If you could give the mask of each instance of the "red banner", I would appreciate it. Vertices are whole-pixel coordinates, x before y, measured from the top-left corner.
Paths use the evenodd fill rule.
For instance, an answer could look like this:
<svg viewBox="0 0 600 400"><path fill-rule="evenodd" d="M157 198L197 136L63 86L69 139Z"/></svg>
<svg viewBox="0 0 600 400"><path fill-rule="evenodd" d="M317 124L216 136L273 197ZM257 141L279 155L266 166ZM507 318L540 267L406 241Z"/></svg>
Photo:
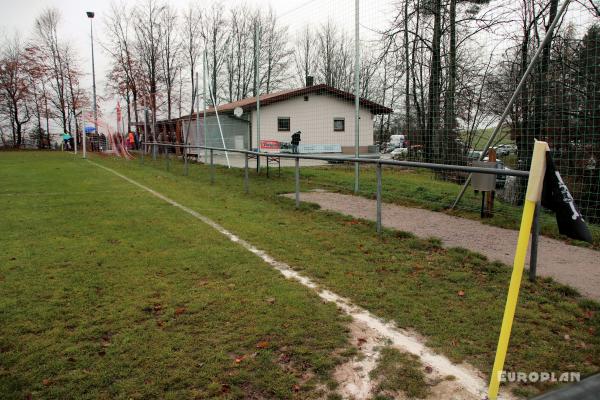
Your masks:
<svg viewBox="0 0 600 400"><path fill-rule="evenodd" d="M260 151L271 152L280 152L281 150L281 144L279 141L273 140L261 140L260 143Z"/></svg>

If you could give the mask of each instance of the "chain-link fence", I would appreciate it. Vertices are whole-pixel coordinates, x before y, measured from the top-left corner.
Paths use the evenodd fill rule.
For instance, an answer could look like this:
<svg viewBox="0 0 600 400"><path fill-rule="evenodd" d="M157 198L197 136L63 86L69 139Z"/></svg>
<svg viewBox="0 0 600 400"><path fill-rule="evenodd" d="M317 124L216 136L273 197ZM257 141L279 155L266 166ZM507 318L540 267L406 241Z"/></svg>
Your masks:
<svg viewBox="0 0 600 400"><path fill-rule="evenodd" d="M589 223L600 223L600 175L597 167L600 114L600 14L596 2L546 0L500 1L496 2L423 0L353 2L332 0L327 2L293 2L286 8L214 3L202 9L198 33L199 47L189 112L168 120L149 118L147 140L222 148L255 150L267 153L291 153L407 160L467 166L489 161L501 169L528 170L534 139L547 140L561 175ZM497 175L494 193L474 193L467 172L445 170L402 172L394 169L383 181L388 193L384 200L439 210L454 207L455 213L478 215L483 207L499 226L516 227L526 181L515 176ZM370 191L376 178L374 169L346 163L314 163L321 169L313 177L331 190ZM244 161L236 154L214 153L215 162L241 167ZM207 162L208 152L191 148L188 155Z"/></svg>

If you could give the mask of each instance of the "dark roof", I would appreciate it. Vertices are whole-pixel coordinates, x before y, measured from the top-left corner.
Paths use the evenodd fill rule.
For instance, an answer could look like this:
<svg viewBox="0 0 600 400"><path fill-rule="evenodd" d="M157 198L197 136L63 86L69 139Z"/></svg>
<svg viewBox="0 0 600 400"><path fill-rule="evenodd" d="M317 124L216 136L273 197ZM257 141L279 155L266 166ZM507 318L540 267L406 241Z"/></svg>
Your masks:
<svg viewBox="0 0 600 400"><path fill-rule="evenodd" d="M281 91L272 93L264 94L260 96L260 105L264 106L289 99L293 97L301 96L309 94L328 94L350 102L354 102L355 97L352 93L340 90L325 84L309 86L300 88ZM235 108L239 107L246 111L252 110L256 108L256 97L250 97L244 99L218 106L217 112L227 114L232 113ZM360 105L368 109L374 114L390 114L394 110L364 98L360 98ZM209 115L216 113L212 106L205 112ZM187 119L191 117L189 115L180 118ZM196 115L192 113L192 118Z"/></svg>

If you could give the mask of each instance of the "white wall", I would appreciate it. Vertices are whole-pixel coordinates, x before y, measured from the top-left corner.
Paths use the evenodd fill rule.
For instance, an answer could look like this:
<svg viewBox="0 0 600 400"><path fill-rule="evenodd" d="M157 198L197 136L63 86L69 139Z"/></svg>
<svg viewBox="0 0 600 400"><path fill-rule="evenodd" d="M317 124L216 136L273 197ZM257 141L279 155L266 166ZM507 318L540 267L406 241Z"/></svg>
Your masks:
<svg viewBox="0 0 600 400"><path fill-rule="evenodd" d="M304 96L297 96L290 99L261 107L261 140L275 140L285 142L290 142L292 133L299 130L302 132L301 139L301 144L339 144L343 147L354 147L354 103L346 100L342 100L330 95L322 94L308 94L308 101L304 101ZM360 112L360 147L373 145L373 116L369 110L361 107ZM277 132L277 117L290 117L290 132ZM345 132L336 132L333 128L333 119L338 117L345 118ZM252 113L252 147L257 148L256 135L256 113L255 109Z"/></svg>

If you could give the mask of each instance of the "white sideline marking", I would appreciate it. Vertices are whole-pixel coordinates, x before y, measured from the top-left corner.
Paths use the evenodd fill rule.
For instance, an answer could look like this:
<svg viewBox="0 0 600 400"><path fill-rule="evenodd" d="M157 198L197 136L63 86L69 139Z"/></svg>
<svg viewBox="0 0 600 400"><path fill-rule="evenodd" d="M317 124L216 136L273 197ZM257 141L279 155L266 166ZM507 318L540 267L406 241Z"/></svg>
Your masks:
<svg viewBox="0 0 600 400"><path fill-rule="evenodd" d="M425 363L429 365L443 375L452 375L460 385L473 395L483 398L487 390L487 383L473 370L464 366L455 364L444 356L437 354L426 346L417 336L403 329L396 327L394 323L386 322L372 314L368 311L351 303L351 301L328 290L319 288L315 282L293 270L288 264L278 261L265 252L239 237L212 220L148 187L112 169L88 160L91 163L116 175L134 185L150 193L156 197L184 211L213 228L234 242L239 244L279 271L284 277L295 280L316 292L322 299L335 304L344 312L356 320L361 321L397 346L409 353L416 355ZM499 399L507 399L513 396L499 396Z"/></svg>

